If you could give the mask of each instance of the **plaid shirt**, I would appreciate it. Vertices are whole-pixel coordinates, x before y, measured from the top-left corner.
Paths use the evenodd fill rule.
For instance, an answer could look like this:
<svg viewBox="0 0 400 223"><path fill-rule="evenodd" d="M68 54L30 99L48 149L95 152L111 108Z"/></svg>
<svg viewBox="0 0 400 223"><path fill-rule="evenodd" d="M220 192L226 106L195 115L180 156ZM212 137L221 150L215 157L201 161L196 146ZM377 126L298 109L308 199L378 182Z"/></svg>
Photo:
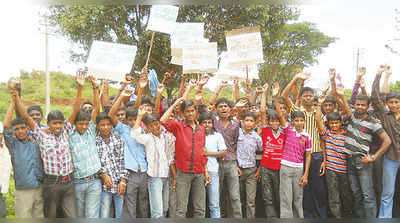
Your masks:
<svg viewBox="0 0 400 223"><path fill-rule="evenodd" d="M121 137L116 131L112 130L108 142L103 139L98 133L96 136L96 144L98 149L101 165L102 173L109 175L114 183L114 186L111 188L107 188L103 183L103 191L107 192L116 193L118 192L118 185L121 179L127 178L127 171L124 164L124 151L126 146Z"/></svg>
<svg viewBox="0 0 400 223"><path fill-rule="evenodd" d="M52 132L48 135L39 125L35 124L34 133L37 137L41 153L41 157L43 161L44 172L49 175L63 176L68 175L73 172L72 156L71 156L69 144L69 136L71 133L73 128L69 121L65 119L64 126L59 136L55 136Z"/></svg>

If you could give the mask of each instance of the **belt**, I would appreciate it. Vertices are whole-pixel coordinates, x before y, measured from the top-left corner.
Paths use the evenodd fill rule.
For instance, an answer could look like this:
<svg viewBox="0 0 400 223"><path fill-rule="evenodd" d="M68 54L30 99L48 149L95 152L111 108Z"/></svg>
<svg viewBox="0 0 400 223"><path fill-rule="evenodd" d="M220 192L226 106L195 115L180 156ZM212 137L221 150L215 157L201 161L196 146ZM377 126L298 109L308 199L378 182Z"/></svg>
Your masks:
<svg viewBox="0 0 400 223"><path fill-rule="evenodd" d="M77 179L80 180L84 180L89 181L90 180L99 178L99 173L95 173L95 174L81 178Z"/></svg>
<svg viewBox="0 0 400 223"><path fill-rule="evenodd" d="M73 175L71 172L70 174L62 176L54 175L50 175L46 174L45 177L46 179L47 177L47 181L53 181L53 183L59 182L62 183L69 182L73 180ZM46 183L46 180L45 181Z"/></svg>

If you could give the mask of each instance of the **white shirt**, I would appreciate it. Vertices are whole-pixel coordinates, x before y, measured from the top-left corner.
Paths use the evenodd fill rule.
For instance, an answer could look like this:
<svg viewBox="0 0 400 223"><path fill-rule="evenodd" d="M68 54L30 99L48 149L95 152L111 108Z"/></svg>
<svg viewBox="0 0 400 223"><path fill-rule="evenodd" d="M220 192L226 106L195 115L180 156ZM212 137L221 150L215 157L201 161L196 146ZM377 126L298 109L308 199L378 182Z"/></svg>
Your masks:
<svg viewBox="0 0 400 223"><path fill-rule="evenodd" d="M223 151L227 149L223 136L219 133L215 131L213 131L215 132L206 136L206 143L205 147L207 151L212 152L216 152ZM207 170L210 172L218 172L219 165L218 162L217 158L213 156L208 156L207 166Z"/></svg>
<svg viewBox="0 0 400 223"><path fill-rule="evenodd" d="M0 148L0 183L1 193L8 193L9 183L12 166L11 162L11 158L7 147L6 147L4 143L2 148Z"/></svg>

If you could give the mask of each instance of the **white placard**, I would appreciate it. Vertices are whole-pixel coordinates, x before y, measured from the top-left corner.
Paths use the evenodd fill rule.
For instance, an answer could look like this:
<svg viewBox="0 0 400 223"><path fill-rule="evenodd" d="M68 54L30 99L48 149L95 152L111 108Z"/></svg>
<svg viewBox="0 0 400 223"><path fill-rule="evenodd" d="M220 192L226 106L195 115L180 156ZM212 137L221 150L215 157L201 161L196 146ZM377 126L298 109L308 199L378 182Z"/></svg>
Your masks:
<svg viewBox="0 0 400 223"><path fill-rule="evenodd" d="M215 73L217 78L226 80L241 79L259 79L258 70L258 65L256 64L245 65L235 66L229 65L231 64L230 60L229 55L226 51L221 53L221 58L218 71L216 72Z"/></svg>
<svg viewBox="0 0 400 223"><path fill-rule="evenodd" d="M86 65L88 68L88 73L93 75L94 77L99 78L117 81L124 81L125 75L131 71L136 54L137 50L137 46L130 45L107 42L99 41L93 41L90 51L88 59Z"/></svg>
<svg viewBox="0 0 400 223"><path fill-rule="evenodd" d="M171 54L175 56L182 56L182 49L184 44L189 43L195 42L199 41L204 42L204 23L175 23L175 27L172 33L171 34ZM208 42L208 40L205 41Z"/></svg>
<svg viewBox="0 0 400 223"><path fill-rule="evenodd" d="M184 45L183 50L183 62L182 60L183 68L183 74L192 73L203 73L205 72L212 73L217 71L217 55L218 57L217 48L217 42L206 43L202 43L196 42L198 43L189 43Z"/></svg>
<svg viewBox="0 0 400 223"><path fill-rule="evenodd" d="M168 5L155 5L151 7L149 21L147 26L147 30L151 30L160 32L168 34L171 34L174 29L176 21L178 15L179 7Z"/></svg>
<svg viewBox="0 0 400 223"><path fill-rule="evenodd" d="M172 56L170 63L173 64L177 65L181 65L182 67L182 57L176 56Z"/></svg>
<svg viewBox="0 0 400 223"><path fill-rule="evenodd" d="M244 29L235 30L226 33L226 37L227 49L229 54L231 65L236 66L242 65L257 64L264 62L263 55L263 51L261 35L258 27L249 27Z"/></svg>

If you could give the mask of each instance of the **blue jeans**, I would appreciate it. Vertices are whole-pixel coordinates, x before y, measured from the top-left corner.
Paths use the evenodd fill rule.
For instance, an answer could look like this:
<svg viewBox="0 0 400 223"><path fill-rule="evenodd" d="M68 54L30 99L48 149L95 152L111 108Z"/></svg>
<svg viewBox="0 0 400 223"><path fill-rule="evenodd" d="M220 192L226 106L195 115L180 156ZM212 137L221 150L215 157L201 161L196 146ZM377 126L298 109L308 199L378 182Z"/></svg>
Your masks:
<svg viewBox="0 0 400 223"><path fill-rule="evenodd" d="M396 177L398 170L400 166L400 162L392 160L386 157L384 157L383 166L383 171L382 182L383 186L382 191L381 202L380 209L379 218L392 218L393 199L395 187Z"/></svg>
<svg viewBox="0 0 400 223"><path fill-rule="evenodd" d="M377 210L376 197L373 185L372 176L372 162L365 165L361 163L362 156L348 156L348 174L351 188L353 192L355 203L355 212L359 217L366 218L376 218Z"/></svg>
<svg viewBox="0 0 400 223"><path fill-rule="evenodd" d="M81 180L75 179L74 184L75 182L75 190L77 205L77 217L95 218L99 218L102 188L101 179Z"/></svg>
<svg viewBox="0 0 400 223"><path fill-rule="evenodd" d="M119 195L108 192L104 192L104 190L101 195L101 203L100 214L100 218L109 218L110 216L110 212L111 204L112 200L114 200L115 214L115 218L121 218L123 205L123 195Z"/></svg>
<svg viewBox="0 0 400 223"><path fill-rule="evenodd" d="M207 190L209 202L210 216L212 218L220 218L220 214L219 197L219 176L218 172L209 172L210 178L211 176L211 181L207 186Z"/></svg>
<svg viewBox="0 0 400 223"><path fill-rule="evenodd" d="M6 207L5 198L2 194L1 192L0 194L0 218L5 218L7 211Z"/></svg>
<svg viewBox="0 0 400 223"><path fill-rule="evenodd" d="M168 178L150 177L148 179L148 184L149 198L150 204L151 218L158 218L165 217L167 213L168 209L169 192L168 183Z"/></svg>

